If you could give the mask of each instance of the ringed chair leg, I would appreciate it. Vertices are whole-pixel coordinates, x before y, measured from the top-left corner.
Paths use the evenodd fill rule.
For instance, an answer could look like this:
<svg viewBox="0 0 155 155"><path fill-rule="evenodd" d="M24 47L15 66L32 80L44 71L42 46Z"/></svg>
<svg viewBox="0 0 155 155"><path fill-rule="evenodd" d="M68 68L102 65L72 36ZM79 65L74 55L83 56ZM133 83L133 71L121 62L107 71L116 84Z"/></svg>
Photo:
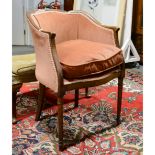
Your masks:
<svg viewBox="0 0 155 155"><path fill-rule="evenodd" d="M79 89L76 89L75 92L75 107L78 107L79 94Z"/></svg>
<svg viewBox="0 0 155 155"><path fill-rule="evenodd" d="M121 76L122 77L118 77L118 91L117 104L117 125L121 124L120 123L120 117L121 109L122 101L122 97L123 83L123 77Z"/></svg>
<svg viewBox="0 0 155 155"><path fill-rule="evenodd" d="M58 97L57 101L58 107L58 130L59 144L59 150L62 151L63 151L64 148L63 143L63 103L62 98Z"/></svg>
<svg viewBox="0 0 155 155"><path fill-rule="evenodd" d="M39 91L38 102L38 106L36 114L36 116L35 120L38 121L39 121L40 117L44 102L45 88L45 86L43 84L39 83Z"/></svg>
<svg viewBox="0 0 155 155"><path fill-rule="evenodd" d="M12 94L12 122L13 124L16 123L16 102L17 96L16 98L17 92L18 91L13 91Z"/></svg>
<svg viewBox="0 0 155 155"><path fill-rule="evenodd" d="M16 113L16 103L17 97L17 93L21 87L22 85L22 83L18 83L20 84L16 84L12 86L12 122L13 124L17 123L17 121L16 116L17 118Z"/></svg>

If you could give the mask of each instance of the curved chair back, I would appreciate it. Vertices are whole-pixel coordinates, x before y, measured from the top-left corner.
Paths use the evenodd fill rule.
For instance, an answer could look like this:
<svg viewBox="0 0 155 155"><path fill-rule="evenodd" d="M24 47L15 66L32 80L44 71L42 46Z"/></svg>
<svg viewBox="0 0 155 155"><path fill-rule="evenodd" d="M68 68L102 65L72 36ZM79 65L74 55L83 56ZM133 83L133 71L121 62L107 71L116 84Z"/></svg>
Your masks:
<svg viewBox="0 0 155 155"><path fill-rule="evenodd" d="M56 35L56 43L60 43L61 42L70 40L81 39L93 41L103 42L107 44L111 44L115 45L115 42L113 39L113 31L104 27L98 25L97 21L92 17L88 16L87 13L78 11L73 11L67 12L57 11L51 10L53 11L39 11L32 13L29 17L37 27L42 30L45 31L53 33L57 34ZM109 31L112 32L110 36L109 34L110 34ZM98 29L99 26L102 29ZM93 35L96 34L97 32L97 35ZM105 31L102 30L105 29ZM112 40L114 41L112 42L111 42Z"/></svg>

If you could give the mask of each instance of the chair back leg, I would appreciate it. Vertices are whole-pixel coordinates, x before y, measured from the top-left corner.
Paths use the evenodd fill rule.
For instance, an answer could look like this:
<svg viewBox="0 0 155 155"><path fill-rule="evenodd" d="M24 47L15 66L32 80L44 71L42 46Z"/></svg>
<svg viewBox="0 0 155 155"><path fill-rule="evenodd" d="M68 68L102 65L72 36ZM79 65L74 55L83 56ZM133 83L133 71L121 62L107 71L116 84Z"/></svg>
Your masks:
<svg viewBox="0 0 155 155"><path fill-rule="evenodd" d="M43 84L39 83L39 90L38 101L38 105L37 109L36 116L35 120L38 121L40 120L41 110L42 112L44 102L45 88L45 86Z"/></svg>
<svg viewBox="0 0 155 155"><path fill-rule="evenodd" d="M78 107L79 95L79 89L76 89L75 92L75 107Z"/></svg>
<svg viewBox="0 0 155 155"><path fill-rule="evenodd" d="M64 148L63 143L63 99L59 97L58 97L57 101L58 107L58 130L59 144L59 150L62 151L63 151Z"/></svg>
<svg viewBox="0 0 155 155"><path fill-rule="evenodd" d="M121 109L122 101L122 97L123 83L123 77L121 76L119 77L118 78L118 91L117 104L117 125L121 124L120 123L120 117Z"/></svg>
<svg viewBox="0 0 155 155"><path fill-rule="evenodd" d="M89 93L89 88L87 86L85 89L85 96L86 98L90 98L91 96Z"/></svg>

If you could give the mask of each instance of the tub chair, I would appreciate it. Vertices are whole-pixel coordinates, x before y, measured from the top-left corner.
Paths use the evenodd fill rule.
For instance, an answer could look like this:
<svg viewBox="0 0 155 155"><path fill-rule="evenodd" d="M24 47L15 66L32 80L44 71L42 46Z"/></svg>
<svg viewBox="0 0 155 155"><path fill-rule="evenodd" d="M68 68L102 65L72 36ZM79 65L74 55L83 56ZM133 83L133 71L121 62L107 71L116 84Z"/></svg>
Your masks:
<svg viewBox="0 0 155 155"><path fill-rule="evenodd" d="M79 91L80 88L86 88L104 84L115 78L118 78L118 88L117 111L117 121L116 119L117 126L120 122L120 117L122 97L123 79L125 74L124 65L124 60L123 56L122 51L119 46L118 37L118 32L119 28L115 27L110 27L101 25L101 24L84 12L78 11L64 12L56 10L40 11L29 12L27 15L28 22L31 30L36 54L36 77L39 82L40 87L39 89L38 112L37 110L36 120L39 121L43 103L44 93L45 87L47 87L54 91L57 96L58 116L58 128L59 148L61 151L64 149L63 140L63 97L66 91L75 89L75 107L78 107L78 103Z"/></svg>

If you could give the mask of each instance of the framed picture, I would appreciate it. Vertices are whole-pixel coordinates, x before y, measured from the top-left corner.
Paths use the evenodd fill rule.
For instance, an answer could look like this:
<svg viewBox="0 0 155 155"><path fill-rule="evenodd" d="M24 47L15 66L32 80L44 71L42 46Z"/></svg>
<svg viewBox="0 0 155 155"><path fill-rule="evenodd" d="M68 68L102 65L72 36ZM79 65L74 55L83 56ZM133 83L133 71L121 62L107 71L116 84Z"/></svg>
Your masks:
<svg viewBox="0 0 155 155"><path fill-rule="evenodd" d="M35 10L36 9L43 9L47 8L52 9L63 9L64 7L64 0L35 0L34 3Z"/></svg>
<svg viewBox="0 0 155 155"><path fill-rule="evenodd" d="M119 40L121 44L122 38L122 32L124 19L125 13L125 8L126 0L74 0L74 10L82 10L87 12L97 20L101 23L105 25L119 26L118 27L120 28L119 35Z"/></svg>

